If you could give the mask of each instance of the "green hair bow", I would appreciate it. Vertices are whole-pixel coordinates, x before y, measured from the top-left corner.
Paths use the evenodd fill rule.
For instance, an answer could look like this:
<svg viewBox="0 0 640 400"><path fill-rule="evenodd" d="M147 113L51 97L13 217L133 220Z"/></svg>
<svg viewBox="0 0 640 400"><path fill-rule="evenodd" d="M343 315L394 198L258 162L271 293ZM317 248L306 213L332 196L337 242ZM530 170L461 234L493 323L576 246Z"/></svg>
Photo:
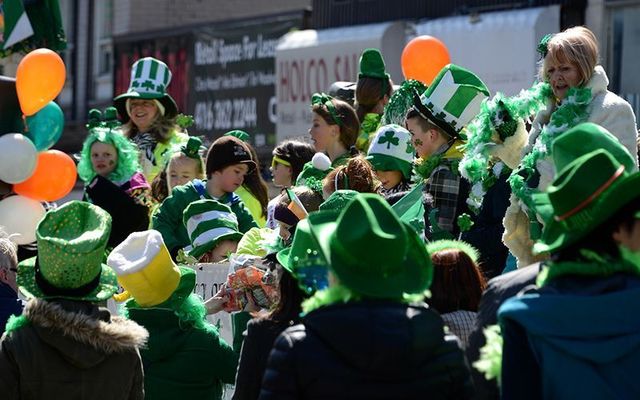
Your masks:
<svg viewBox="0 0 640 400"><path fill-rule="evenodd" d="M311 100L311 105L323 105L327 110L336 124L342 126L342 121L337 112L335 106L332 101L333 97L324 93L313 93Z"/></svg>

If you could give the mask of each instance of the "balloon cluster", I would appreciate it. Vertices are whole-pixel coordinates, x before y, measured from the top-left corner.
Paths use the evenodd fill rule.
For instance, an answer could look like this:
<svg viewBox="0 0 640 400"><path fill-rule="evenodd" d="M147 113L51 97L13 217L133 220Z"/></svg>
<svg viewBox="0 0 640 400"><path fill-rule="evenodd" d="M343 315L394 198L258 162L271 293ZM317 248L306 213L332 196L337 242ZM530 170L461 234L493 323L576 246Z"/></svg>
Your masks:
<svg viewBox="0 0 640 400"><path fill-rule="evenodd" d="M19 244L34 242L36 227L46 211L41 203L58 200L67 195L74 187L76 180L76 169L74 161L65 153L50 149L59 139L63 131L64 121L62 110L53 100L58 96L64 86L66 75L64 63L58 54L48 49L37 49L27 54L21 61L18 67L16 77L16 89L25 124L24 133L10 133L0 137L0 186L13 185L11 190L17 194L4 198L0 203L0 224L6 232L12 235L14 241Z"/></svg>

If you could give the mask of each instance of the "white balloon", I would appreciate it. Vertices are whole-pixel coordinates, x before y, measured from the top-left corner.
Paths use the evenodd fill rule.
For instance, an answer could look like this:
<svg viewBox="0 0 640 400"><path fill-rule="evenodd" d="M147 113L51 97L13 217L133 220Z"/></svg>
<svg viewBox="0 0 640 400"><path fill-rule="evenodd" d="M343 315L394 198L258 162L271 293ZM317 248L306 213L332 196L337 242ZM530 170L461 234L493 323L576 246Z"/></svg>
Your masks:
<svg viewBox="0 0 640 400"><path fill-rule="evenodd" d="M34 172L37 165L38 153L36 147L28 138L21 134L17 133L13 133L0 136L0 180L12 184L23 182L29 178Z"/></svg>
<svg viewBox="0 0 640 400"><path fill-rule="evenodd" d="M38 224L45 214L45 210L41 203L23 196L17 195L6 198L0 202L0 229L3 229L7 234L12 235L11 240L18 244L27 244L36 241L36 229Z"/></svg>

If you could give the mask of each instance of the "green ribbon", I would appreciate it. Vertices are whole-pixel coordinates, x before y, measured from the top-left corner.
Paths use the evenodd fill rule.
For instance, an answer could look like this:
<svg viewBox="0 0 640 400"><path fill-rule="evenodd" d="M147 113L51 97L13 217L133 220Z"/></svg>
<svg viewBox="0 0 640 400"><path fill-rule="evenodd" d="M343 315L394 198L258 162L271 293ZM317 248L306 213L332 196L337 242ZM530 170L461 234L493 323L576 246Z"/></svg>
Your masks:
<svg viewBox="0 0 640 400"><path fill-rule="evenodd" d="M321 105L325 107L331 116L333 120L336 124L340 126L342 125L342 121L337 112L335 106L332 101L333 97L324 93L313 93L311 100L312 107L314 105Z"/></svg>

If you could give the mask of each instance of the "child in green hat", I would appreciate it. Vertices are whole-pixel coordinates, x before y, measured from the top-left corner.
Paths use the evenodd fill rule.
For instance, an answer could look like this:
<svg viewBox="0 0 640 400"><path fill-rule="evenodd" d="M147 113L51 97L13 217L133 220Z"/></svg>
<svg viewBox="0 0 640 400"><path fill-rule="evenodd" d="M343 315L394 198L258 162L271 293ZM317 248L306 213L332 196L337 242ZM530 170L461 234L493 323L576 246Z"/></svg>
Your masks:
<svg viewBox="0 0 640 400"><path fill-rule="evenodd" d="M102 262L109 237L111 217L105 210L86 202L71 201L56 209L48 211L38 225L36 233L38 248L37 256L23 261L18 268L17 283L21 292L29 299L21 316L10 318L0 344L0 392L5 399L34 398L89 398L112 399L144 399L143 380L143 367L139 352L144 346L149 335L146 329L136 323L117 316L112 316L108 310L97 306L111 298L118 288L115 272Z"/></svg>
<svg viewBox="0 0 640 400"><path fill-rule="evenodd" d="M131 232L147 229L149 222L149 209L152 204L150 186L141 172L136 147L120 133L118 122L115 118L115 111L112 107L105 110L105 119L101 121L101 113L97 110L90 110L89 133L83 144L80 160L77 167L78 174L85 183L84 194L85 199L101 207L111 215L113 223L108 245L114 247L127 237Z"/></svg>
<svg viewBox="0 0 640 400"><path fill-rule="evenodd" d="M202 141L199 137L189 137L188 142L177 149L170 157L165 169L160 172L151 184L153 198L158 203L162 203L167 196L171 193L174 187L186 184L195 179L204 179L204 163L200 153Z"/></svg>
<svg viewBox="0 0 640 400"><path fill-rule="evenodd" d="M305 267L318 265L306 259L320 257L326 260L328 288L317 292L303 304L304 316L301 323L284 331L275 342L263 380L261 396L265 398L304 397L335 398L347 394L354 399L387 398L412 398L429 393L437 393L444 398L465 398L471 395L472 388L464 357L454 338L445 336L441 318L420 301L431 282L432 268L429 256L420 237L411 227L399 220L383 198L373 194L357 194L336 220L335 213L314 212L302 224L308 224L310 235L317 247L305 249L296 256L293 246L289 256L295 276L305 276ZM304 233L304 225L300 225L296 235Z"/></svg>
<svg viewBox="0 0 640 400"><path fill-rule="evenodd" d="M411 188L411 180L413 160L415 151L411 142L411 135L409 131L398 125L391 124L380 127L377 131L371 142L366 158L374 168L376 176L380 181L382 186L380 192L391 205L405 195Z"/></svg>

